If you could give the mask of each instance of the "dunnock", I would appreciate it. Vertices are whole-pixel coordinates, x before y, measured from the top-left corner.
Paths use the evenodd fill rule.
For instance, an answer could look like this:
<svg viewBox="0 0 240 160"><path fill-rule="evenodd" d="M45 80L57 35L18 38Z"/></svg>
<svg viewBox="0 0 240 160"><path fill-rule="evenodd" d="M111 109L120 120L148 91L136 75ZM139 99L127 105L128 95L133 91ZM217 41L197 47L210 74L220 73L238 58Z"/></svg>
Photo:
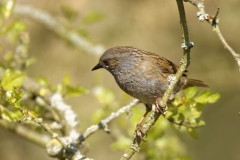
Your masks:
<svg viewBox="0 0 240 160"><path fill-rule="evenodd" d="M109 49L106 51L104 53L101 57L98 64L92 69L92 71L100 68L104 68L110 72L114 77L116 81L120 88L128 94L138 99L145 104L146 108L146 112L143 117L137 125L136 135L142 139L141 135L141 124L143 120L151 109L152 108L152 104L156 104L157 109L162 112L161 108L157 106L159 105L156 101L160 99L163 95L168 87L169 82L168 77L175 74L179 67L172 62L154 53L149 52L136 48L129 46L118 46ZM192 86L207 87L209 86L199 80L187 78L186 70L175 87L172 94L175 95L179 90L184 89Z"/></svg>

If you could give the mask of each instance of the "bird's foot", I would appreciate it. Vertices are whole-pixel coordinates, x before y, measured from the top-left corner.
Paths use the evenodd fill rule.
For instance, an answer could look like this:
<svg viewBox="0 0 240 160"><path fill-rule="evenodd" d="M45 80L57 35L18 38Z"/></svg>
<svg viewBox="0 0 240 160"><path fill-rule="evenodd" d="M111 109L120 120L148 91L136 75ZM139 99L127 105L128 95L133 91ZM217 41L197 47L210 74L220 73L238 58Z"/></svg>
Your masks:
<svg viewBox="0 0 240 160"><path fill-rule="evenodd" d="M167 111L167 107L162 107L161 104L161 98L157 98L155 105L155 109L157 113L161 113L164 117L165 116Z"/></svg>
<svg viewBox="0 0 240 160"><path fill-rule="evenodd" d="M137 124L135 131L134 138L139 139L142 141L146 142L143 137L145 136L145 133L144 132L141 124Z"/></svg>

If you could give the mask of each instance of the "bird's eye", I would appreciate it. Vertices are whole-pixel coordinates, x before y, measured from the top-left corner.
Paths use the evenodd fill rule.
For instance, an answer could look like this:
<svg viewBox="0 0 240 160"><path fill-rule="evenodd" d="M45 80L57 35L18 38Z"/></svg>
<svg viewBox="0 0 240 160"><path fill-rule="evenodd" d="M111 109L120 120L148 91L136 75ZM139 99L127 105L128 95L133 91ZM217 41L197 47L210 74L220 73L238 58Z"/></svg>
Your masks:
<svg viewBox="0 0 240 160"><path fill-rule="evenodd" d="M107 60L104 60L103 62L105 66L105 67L109 67L109 64Z"/></svg>

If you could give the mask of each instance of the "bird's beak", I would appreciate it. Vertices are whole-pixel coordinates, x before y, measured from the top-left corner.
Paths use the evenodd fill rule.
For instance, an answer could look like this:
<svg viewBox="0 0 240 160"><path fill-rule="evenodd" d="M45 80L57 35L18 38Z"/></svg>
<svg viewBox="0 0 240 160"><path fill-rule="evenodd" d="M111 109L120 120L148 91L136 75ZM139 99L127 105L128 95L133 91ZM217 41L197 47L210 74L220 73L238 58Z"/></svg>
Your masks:
<svg viewBox="0 0 240 160"><path fill-rule="evenodd" d="M98 70L96 69L103 68L103 66L99 63L90 71Z"/></svg>

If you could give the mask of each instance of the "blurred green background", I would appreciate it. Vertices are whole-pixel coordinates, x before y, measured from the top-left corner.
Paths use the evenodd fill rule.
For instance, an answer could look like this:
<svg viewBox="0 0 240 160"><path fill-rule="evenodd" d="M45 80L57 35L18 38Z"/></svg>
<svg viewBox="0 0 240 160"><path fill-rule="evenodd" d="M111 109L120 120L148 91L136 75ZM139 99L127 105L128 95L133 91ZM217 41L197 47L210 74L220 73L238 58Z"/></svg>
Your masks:
<svg viewBox="0 0 240 160"><path fill-rule="evenodd" d="M238 114L240 110L240 79L238 68L233 58L230 54L223 46L209 24L199 22L196 16L197 9L189 3L185 3L185 6L189 29L190 39L195 45L191 52L191 63L188 75L193 78L200 79L210 85L212 91L220 92L221 96L219 101L213 105L208 105L203 112L203 118L206 122L206 126L198 130L199 135L199 139L195 140L186 134L178 132L180 137L187 150L188 154L196 160L240 160L240 149L240 118ZM81 21L88 13L93 11L101 13L104 16L102 20L86 27L88 31L88 38L91 43L96 44L101 44L108 48L120 45L128 45L136 47L159 54L169 59L178 64L182 55L182 50L180 46L182 42L176 1L162 0L154 0L150 1L138 0L124 0L120 1L102 0L70 0L66 1L62 0L18 0L17 3L24 5L29 5L46 11L59 18L63 16L62 9L65 6L72 8L78 13L75 22L81 29ZM68 45L58 38L55 34L36 22L24 17L13 15L15 17L19 18L25 22L31 38L30 47L30 56L36 58L37 62L27 70L29 76L36 78L43 74L52 84L56 84L60 83L65 73L69 73L74 84L80 83L90 89L97 85L102 85L113 90L117 97L117 101L121 99L122 92L118 87L113 78L106 70L100 70L96 72L91 72L92 67L98 62L98 57L89 54L83 51L80 51ZM220 28L228 43L238 52L240 51L239 39L240 31L240 12L239 8L240 4L240 0L231 0L227 1L217 0L205 0L206 12L214 15L219 7ZM0 128L0 159L9 160L35 160L50 159L43 149L30 142L16 136L14 134ZM122 156L123 152L113 150L109 147L115 140L101 130L97 134L93 135L88 139L89 149L87 156L100 160L109 159L118 159ZM91 115L100 105L91 93L82 97L68 99L67 103L72 105L79 116L82 131L92 124L91 119ZM118 103L124 105L130 102L130 96L126 101ZM143 105L138 105L137 108L144 110Z"/></svg>

